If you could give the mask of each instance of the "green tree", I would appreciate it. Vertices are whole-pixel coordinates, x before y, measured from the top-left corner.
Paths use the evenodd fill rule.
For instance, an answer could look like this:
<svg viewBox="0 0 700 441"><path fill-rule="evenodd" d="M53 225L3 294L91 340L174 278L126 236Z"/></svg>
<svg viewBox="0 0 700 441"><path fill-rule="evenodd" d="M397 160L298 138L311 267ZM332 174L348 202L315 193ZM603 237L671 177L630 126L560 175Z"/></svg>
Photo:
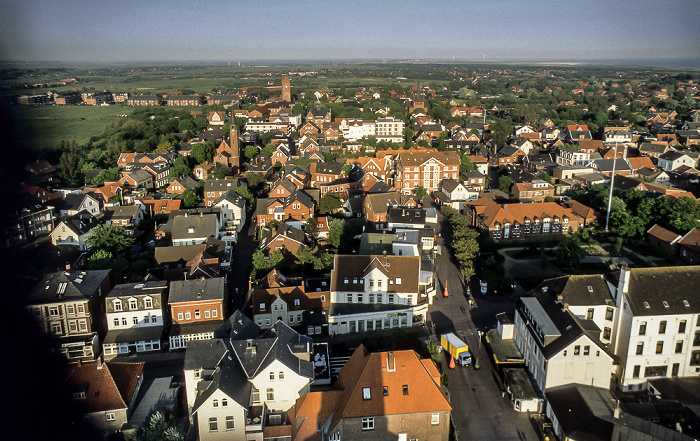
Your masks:
<svg viewBox="0 0 700 441"><path fill-rule="evenodd" d="M551 184L552 180L551 176L546 172L543 171L538 174L538 178L546 182Z"/></svg>
<svg viewBox="0 0 700 441"><path fill-rule="evenodd" d="M106 250L116 255L131 248L134 242L133 238L123 227L114 225L100 224L92 229L86 241L89 248L96 250Z"/></svg>
<svg viewBox="0 0 700 441"><path fill-rule="evenodd" d="M205 141L207 142L194 144L191 149L191 155L198 163L211 162L216 152L216 147L212 141Z"/></svg>
<svg viewBox="0 0 700 441"><path fill-rule="evenodd" d="M270 144L264 144L264 147L262 148L260 153L265 156L270 156L276 149L276 148L273 144L269 143Z"/></svg>
<svg viewBox="0 0 700 441"><path fill-rule="evenodd" d="M90 181L92 185L102 186L105 182L118 180L121 174L118 167L113 167L102 171Z"/></svg>
<svg viewBox="0 0 700 441"><path fill-rule="evenodd" d="M500 176L498 181L499 183L499 190L506 193L509 193L512 185L512 180L510 177L506 176Z"/></svg>
<svg viewBox="0 0 700 441"><path fill-rule="evenodd" d="M494 124L490 125L490 127L492 134L492 140L491 138L492 145L504 146L509 137L513 132L513 126L510 120L506 120L498 119Z"/></svg>
<svg viewBox="0 0 700 441"><path fill-rule="evenodd" d="M420 186L415 189L415 195L421 200L425 198L428 194L428 191L422 186Z"/></svg>
<svg viewBox="0 0 700 441"><path fill-rule="evenodd" d="M270 143L271 139L275 137L276 136L276 132L272 131L268 131L268 132L263 133L261 137L262 144L266 146Z"/></svg>
<svg viewBox="0 0 700 441"><path fill-rule="evenodd" d="M318 228L316 219L312 218L309 218L306 222L304 228L305 233L313 240L319 239L318 238Z"/></svg>
<svg viewBox="0 0 700 441"><path fill-rule="evenodd" d="M321 215L325 215L334 213L338 210L342 208L342 203L337 193L333 193L329 192L324 195L319 201L317 208L317 212Z"/></svg>
<svg viewBox="0 0 700 441"><path fill-rule="evenodd" d="M254 145L247 145L244 151L244 155L249 159L251 159L255 157L258 153L258 148Z"/></svg>
<svg viewBox="0 0 700 441"><path fill-rule="evenodd" d="M460 172L467 172L472 171L476 169L476 167L471 160L467 154L463 154L461 158L460 165Z"/></svg>
<svg viewBox="0 0 700 441"><path fill-rule="evenodd" d="M169 421L162 413L156 412L150 419L148 424L138 429L135 437L135 441L183 441L185 436L181 428L175 425L173 421Z"/></svg>
<svg viewBox="0 0 700 441"><path fill-rule="evenodd" d="M115 258L112 252L101 249L97 249L91 256L87 258L87 263L88 269L94 270L101 269L111 269L115 261Z"/></svg>
<svg viewBox="0 0 700 441"><path fill-rule="evenodd" d="M223 179L227 176L229 176L233 173L233 169L230 167L219 164L217 164L209 173L210 176L217 179Z"/></svg>
<svg viewBox="0 0 700 441"><path fill-rule="evenodd" d="M560 266L569 267L577 267L580 260L588 254L587 249L582 246L583 244L580 238L574 235L568 237L564 240L560 242L555 252L557 262Z"/></svg>
<svg viewBox="0 0 700 441"><path fill-rule="evenodd" d="M351 227L342 219L329 219L328 221L329 225L328 242L331 246L337 249L348 249L350 244L352 233Z"/></svg>
<svg viewBox="0 0 700 441"><path fill-rule="evenodd" d="M266 181L263 177L255 173L249 172L245 175L249 188L254 189L256 189L258 186Z"/></svg>
<svg viewBox="0 0 700 441"><path fill-rule="evenodd" d="M255 198L251 191L248 188L240 186L236 187L233 191L239 195L246 199L246 202L249 208L250 208L254 207L255 203Z"/></svg>
<svg viewBox="0 0 700 441"><path fill-rule="evenodd" d="M182 203L185 208L193 208L197 207L202 200L196 192L194 188L189 188L184 191L181 196Z"/></svg>
<svg viewBox="0 0 700 441"><path fill-rule="evenodd" d="M188 160L186 156L182 156L177 158L173 162L173 167L171 168L169 177L171 181L180 177L188 175L192 172L192 168L191 168Z"/></svg>

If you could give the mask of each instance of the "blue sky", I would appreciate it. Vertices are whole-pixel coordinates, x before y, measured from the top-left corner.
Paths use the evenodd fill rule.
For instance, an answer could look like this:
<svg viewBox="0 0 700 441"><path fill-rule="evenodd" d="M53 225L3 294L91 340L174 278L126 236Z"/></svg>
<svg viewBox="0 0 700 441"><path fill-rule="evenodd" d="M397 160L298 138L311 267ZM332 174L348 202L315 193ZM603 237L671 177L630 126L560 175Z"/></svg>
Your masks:
<svg viewBox="0 0 700 441"><path fill-rule="evenodd" d="M519 1L512 0L450 1L373 1L357 0L349 2L310 0L286 1L255 1L107 0L0 0L0 59L16 61L118 62L181 61L208 61L398 59L404 58L503 61L546 61L644 59L700 59L700 2L696 0L659 0Z"/></svg>

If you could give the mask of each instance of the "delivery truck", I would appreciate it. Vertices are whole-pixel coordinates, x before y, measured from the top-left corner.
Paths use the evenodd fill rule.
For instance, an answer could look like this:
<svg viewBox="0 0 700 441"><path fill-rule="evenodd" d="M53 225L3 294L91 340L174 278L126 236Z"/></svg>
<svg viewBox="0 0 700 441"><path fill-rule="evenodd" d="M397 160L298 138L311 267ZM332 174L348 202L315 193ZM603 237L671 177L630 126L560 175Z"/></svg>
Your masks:
<svg viewBox="0 0 700 441"><path fill-rule="evenodd" d="M472 361L471 355L467 344L465 343L453 333L450 333L441 335L441 345L447 353L451 355L460 366L468 366Z"/></svg>

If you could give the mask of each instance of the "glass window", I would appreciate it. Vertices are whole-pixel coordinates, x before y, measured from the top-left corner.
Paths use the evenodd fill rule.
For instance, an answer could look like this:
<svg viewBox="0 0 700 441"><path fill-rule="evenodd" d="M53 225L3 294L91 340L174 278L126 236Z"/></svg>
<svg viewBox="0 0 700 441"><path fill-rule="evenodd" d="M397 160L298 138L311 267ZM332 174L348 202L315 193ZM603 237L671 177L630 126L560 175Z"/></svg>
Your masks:
<svg viewBox="0 0 700 441"><path fill-rule="evenodd" d="M374 428L374 418L363 418L362 421L362 430L373 430Z"/></svg>
<svg viewBox="0 0 700 441"><path fill-rule="evenodd" d="M274 401L274 389L272 388L268 388L267 391L267 400L270 401Z"/></svg>
<svg viewBox="0 0 700 441"><path fill-rule="evenodd" d="M363 396L363 400L371 400L371 389L368 387L363 387L362 390Z"/></svg>
<svg viewBox="0 0 700 441"><path fill-rule="evenodd" d="M682 334L686 332L686 327L687 321L685 320L683 320L679 322L678 334Z"/></svg>
<svg viewBox="0 0 700 441"><path fill-rule="evenodd" d="M260 395L259 390L254 387L253 386L251 393L251 398L253 403L255 404L260 402Z"/></svg>
<svg viewBox="0 0 700 441"><path fill-rule="evenodd" d="M679 340L676 342L675 353L682 353L683 347L683 341L681 340Z"/></svg>
<svg viewBox="0 0 700 441"><path fill-rule="evenodd" d="M435 425L439 424L439 413L432 413L431 418L431 425Z"/></svg>
<svg viewBox="0 0 700 441"><path fill-rule="evenodd" d="M658 341L656 345L656 354L661 354L663 351L663 341Z"/></svg>
<svg viewBox="0 0 700 441"><path fill-rule="evenodd" d="M216 432L218 429L218 425L217 418L215 417L210 417L209 420L209 428L210 432Z"/></svg>
<svg viewBox="0 0 700 441"><path fill-rule="evenodd" d="M234 417L232 416L226 416L226 430L233 430L234 428Z"/></svg>
<svg viewBox="0 0 700 441"><path fill-rule="evenodd" d="M666 331L667 321L661 321L659 325L659 334L665 334Z"/></svg>
<svg viewBox="0 0 700 441"><path fill-rule="evenodd" d="M145 298L144 301L145 307L146 309L150 309L153 308L153 304L152 299L148 298Z"/></svg>
<svg viewBox="0 0 700 441"><path fill-rule="evenodd" d="M639 335L645 335L646 333L646 327L647 323L645 322L641 322L639 328Z"/></svg>
<svg viewBox="0 0 700 441"><path fill-rule="evenodd" d="M636 355L641 355L643 354L643 350L644 344L643 342L639 342L637 345L636 351Z"/></svg>
<svg viewBox="0 0 700 441"><path fill-rule="evenodd" d="M227 407L227 399L222 399L222 403L221 401L222 407Z"/></svg>

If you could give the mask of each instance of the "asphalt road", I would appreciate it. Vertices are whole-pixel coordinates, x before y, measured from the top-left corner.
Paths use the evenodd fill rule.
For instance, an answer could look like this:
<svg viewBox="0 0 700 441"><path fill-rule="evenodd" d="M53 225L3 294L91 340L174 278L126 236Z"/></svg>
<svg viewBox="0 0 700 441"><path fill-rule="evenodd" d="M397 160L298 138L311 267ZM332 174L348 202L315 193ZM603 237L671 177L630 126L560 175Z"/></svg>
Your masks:
<svg viewBox="0 0 700 441"><path fill-rule="evenodd" d="M229 313L233 313L237 309L245 312L248 302L248 297L249 267L252 260L252 255L256 248L254 243L256 226L252 220L253 212L249 211L246 221L238 237L238 241L233 251L231 266L231 270L228 281L229 283L229 304L231 308Z"/></svg>
<svg viewBox="0 0 700 441"><path fill-rule="evenodd" d="M479 345L479 330L484 331L495 326L495 315L502 311L513 312L514 308L509 299L480 296L478 289L478 281L472 280L471 292L474 293L474 306L470 307L467 300L459 271L452 261L443 237L438 237L437 244L442 245L443 253L437 257L438 296L429 310L430 319L435 331L431 336L437 341L441 333L454 332L468 344L473 355L479 359L480 369L476 370L472 367L457 367L453 370L449 370L446 359L442 363L442 368L447 374L453 409L452 416L460 440L539 440L539 436L532 425L528 414L515 412L507 395L502 397L502 385L484 347ZM446 283L448 290L448 297L442 297ZM443 217L439 213L439 220L444 221Z"/></svg>

